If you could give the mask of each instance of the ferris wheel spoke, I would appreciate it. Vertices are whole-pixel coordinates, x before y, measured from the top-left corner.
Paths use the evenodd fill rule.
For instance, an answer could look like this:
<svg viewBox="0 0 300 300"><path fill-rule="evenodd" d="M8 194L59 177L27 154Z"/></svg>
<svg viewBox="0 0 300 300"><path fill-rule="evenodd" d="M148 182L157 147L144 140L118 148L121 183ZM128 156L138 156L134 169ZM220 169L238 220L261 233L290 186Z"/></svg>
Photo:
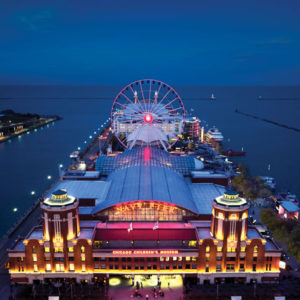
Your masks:
<svg viewBox="0 0 300 300"><path fill-rule="evenodd" d="M142 120L144 119L128 119L126 120L120 120L119 123L121 124L130 123L137 124L145 122Z"/></svg>
<svg viewBox="0 0 300 300"><path fill-rule="evenodd" d="M138 101L140 108L140 110L144 112L142 105L142 103L140 102L138 97L136 97L137 102ZM135 98L135 93L130 84L129 86Z"/></svg>
<svg viewBox="0 0 300 300"><path fill-rule="evenodd" d="M115 114L118 116L128 116L133 118L134 119L143 119L143 117L141 113L137 114L134 114L120 113Z"/></svg>
<svg viewBox="0 0 300 300"><path fill-rule="evenodd" d="M145 107L144 112L148 111L147 110L145 100L144 94L142 86L141 81L139 81L140 88L141 90L142 96L144 103L144 109Z"/></svg>
<svg viewBox="0 0 300 300"><path fill-rule="evenodd" d="M127 106L120 103L116 101L115 102L115 103L121 106L134 112L138 114L140 114L140 112L138 112L132 109Z"/></svg>
<svg viewBox="0 0 300 300"><path fill-rule="evenodd" d="M154 100L151 104L150 108L150 112L153 112L153 109L154 105L157 105L157 99L155 104L155 98ZM159 84L159 87L157 91L157 97L158 99L159 95L161 88L163 85L164 84Z"/></svg>
<svg viewBox="0 0 300 300"><path fill-rule="evenodd" d="M162 107L157 111L153 112L156 113L157 113L168 106L169 105L178 99L178 97L174 98L174 99L170 101Z"/></svg>
<svg viewBox="0 0 300 300"><path fill-rule="evenodd" d="M163 97L157 105L158 108L159 106L168 95L172 89L170 87L170 91L169 89L168 91ZM155 110L154 111L155 113Z"/></svg>
<svg viewBox="0 0 300 300"><path fill-rule="evenodd" d="M168 112L172 112L182 109L183 111L183 107L180 107L173 109Z"/></svg>
<svg viewBox="0 0 300 300"><path fill-rule="evenodd" d="M148 111L150 111L151 103L151 93L152 81L150 80L149 94L148 101L149 99L148 106Z"/></svg>
<svg viewBox="0 0 300 300"><path fill-rule="evenodd" d="M131 103L140 111L141 111L141 109L138 105L137 107L137 104L131 101L129 97L127 97L122 91L121 94L122 95Z"/></svg>

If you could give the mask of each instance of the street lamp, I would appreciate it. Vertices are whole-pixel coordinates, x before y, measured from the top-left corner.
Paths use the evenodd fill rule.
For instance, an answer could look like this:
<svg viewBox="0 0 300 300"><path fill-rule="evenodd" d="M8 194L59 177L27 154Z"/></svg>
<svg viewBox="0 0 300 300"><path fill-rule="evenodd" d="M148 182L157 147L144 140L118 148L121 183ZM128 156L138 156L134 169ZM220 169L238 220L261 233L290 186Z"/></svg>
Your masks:
<svg viewBox="0 0 300 300"><path fill-rule="evenodd" d="M51 175L48 175L47 178L49 180L52 178Z"/></svg>
<svg viewBox="0 0 300 300"><path fill-rule="evenodd" d="M36 192L35 191L31 191L30 193L31 195L35 195Z"/></svg>
<svg viewBox="0 0 300 300"><path fill-rule="evenodd" d="M13 207L13 212L17 212L18 210L19 209L15 207L14 209Z"/></svg>

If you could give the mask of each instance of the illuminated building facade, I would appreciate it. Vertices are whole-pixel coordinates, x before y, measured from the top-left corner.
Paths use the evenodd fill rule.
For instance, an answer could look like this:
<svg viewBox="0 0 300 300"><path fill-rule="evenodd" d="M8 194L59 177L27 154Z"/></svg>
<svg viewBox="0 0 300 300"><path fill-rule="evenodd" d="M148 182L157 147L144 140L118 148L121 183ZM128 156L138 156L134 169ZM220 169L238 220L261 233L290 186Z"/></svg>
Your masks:
<svg viewBox="0 0 300 300"><path fill-rule="evenodd" d="M153 275L157 276L174 274L192 278L200 284L206 280L212 283L216 280L230 279L249 282L254 279L258 281L275 281L279 275L280 251L272 241L264 239L255 227L248 226L248 203L235 192L227 190L228 176L221 172L213 172L206 170L203 163L191 156L169 153L165 148L171 148L182 133L185 117L185 113L182 101L174 89L161 82L152 79L134 82L123 89L115 99L111 115L112 129L120 144L126 148L125 152L108 155L100 155L95 163L96 171L77 170L65 172L41 201L42 223L31 230L25 238L20 238L8 251L10 276L13 281L24 284L61 278L89 281L104 280L111 275ZM148 89L143 89L142 85L148 85ZM159 133L153 135L159 128Z"/></svg>
<svg viewBox="0 0 300 300"><path fill-rule="evenodd" d="M248 203L235 192L228 190L223 186L212 183L192 183L191 178L174 171L171 167L161 164L148 154L138 157L137 163L122 168L115 164L116 171L111 171L105 180L86 180L77 178L59 181L41 203L43 224L36 227L23 239L18 240L9 251L10 274L13 281L21 283L31 283L35 280L46 280L50 278L74 278L78 281L83 280L91 281L106 278L113 274L125 275L146 274L160 275L167 274L179 274L185 277L193 277L200 283L206 280L213 282L218 279L233 278L249 282L252 278L261 281L272 281L279 277L280 251L272 241L264 239L255 227L248 226Z"/></svg>
<svg viewBox="0 0 300 300"><path fill-rule="evenodd" d="M187 117L185 121L185 125L183 133L185 136L193 138L199 138L200 134L200 120L196 117Z"/></svg>

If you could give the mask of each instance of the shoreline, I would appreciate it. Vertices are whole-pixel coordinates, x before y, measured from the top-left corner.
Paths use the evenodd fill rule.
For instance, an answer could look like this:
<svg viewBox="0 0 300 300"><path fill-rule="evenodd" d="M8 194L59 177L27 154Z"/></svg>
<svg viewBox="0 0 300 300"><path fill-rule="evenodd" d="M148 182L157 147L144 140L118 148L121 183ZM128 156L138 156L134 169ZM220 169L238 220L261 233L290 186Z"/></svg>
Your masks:
<svg viewBox="0 0 300 300"><path fill-rule="evenodd" d="M58 116L39 116L43 119L42 120L41 122L35 122L37 123L21 130L18 132L16 132L2 138L0 138L0 143L3 143L8 141L16 137L32 131L39 128L52 123L63 119L62 117Z"/></svg>

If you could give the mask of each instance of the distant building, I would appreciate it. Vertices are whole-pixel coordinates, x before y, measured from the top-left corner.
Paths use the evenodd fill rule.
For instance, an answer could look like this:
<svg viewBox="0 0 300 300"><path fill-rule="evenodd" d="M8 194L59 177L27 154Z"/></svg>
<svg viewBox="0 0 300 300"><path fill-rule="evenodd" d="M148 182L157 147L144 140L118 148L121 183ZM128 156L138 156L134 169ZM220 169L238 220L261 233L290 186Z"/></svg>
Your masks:
<svg viewBox="0 0 300 300"><path fill-rule="evenodd" d="M281 201L279 205L278 213L282 218L287 219L298 220L299 216L299 207L292 202L290 201Z"/></svg>
<svg viewBox="0 0 300 300"><path fill-rule="evenodd" d="M192 138L199 138L200 136L200 120L196 117L187 117L185 121L184 130L183 132L184 136Z"/></svg>

